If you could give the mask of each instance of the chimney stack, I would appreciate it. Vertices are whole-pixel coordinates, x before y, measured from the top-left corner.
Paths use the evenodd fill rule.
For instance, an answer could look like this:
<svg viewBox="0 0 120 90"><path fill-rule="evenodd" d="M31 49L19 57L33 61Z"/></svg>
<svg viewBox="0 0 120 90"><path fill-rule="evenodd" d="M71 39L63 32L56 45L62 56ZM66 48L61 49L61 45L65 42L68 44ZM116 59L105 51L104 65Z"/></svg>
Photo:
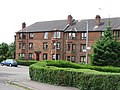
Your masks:
<svg viewBox="0 0 120 90"><path fill-rule="evenodd" d="M68 15L68 20L67 20L69 25L73 25L72 24L73 17L70 15Z"/></svg>
<svg viewBox="0 0 120 90"><path fill-rule="evenodd" d="M22 24L22 29L26 28L26 23L24 21Z"/></svg>
<svg viewBox="0 0 120 90"><path fill-rule="evenodd" d="M100 21L101 19L100 15L96 15L95 20L96 18L96 25L99 26L100 25Z"/></svg>

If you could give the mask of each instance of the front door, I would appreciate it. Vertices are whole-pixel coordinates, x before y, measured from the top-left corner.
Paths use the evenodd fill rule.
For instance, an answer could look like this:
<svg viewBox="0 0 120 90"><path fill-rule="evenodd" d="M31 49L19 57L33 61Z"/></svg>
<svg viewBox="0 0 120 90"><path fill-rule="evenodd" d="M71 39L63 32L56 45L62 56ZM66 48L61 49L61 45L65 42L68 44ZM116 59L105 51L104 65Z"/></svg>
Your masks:
<svg viewBox="0 0 120 90"><path fill-rule="evenodd" d="M38 62L40 58L39 53L36 53L36 59Z"/></svg>

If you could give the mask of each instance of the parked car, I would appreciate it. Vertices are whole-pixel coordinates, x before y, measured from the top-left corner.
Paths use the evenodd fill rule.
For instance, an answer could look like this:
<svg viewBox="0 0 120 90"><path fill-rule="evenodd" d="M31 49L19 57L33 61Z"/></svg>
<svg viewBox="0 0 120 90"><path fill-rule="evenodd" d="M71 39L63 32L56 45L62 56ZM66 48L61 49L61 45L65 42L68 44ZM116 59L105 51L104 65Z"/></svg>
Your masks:
<svg viewBox="0 0 120 90"><path fill-rule="evenodd" d="M10 66L16 66L17 68L17 61L12 59L5 59L7 60L3 60L1 63L2 67L3 65Z"/></svg>

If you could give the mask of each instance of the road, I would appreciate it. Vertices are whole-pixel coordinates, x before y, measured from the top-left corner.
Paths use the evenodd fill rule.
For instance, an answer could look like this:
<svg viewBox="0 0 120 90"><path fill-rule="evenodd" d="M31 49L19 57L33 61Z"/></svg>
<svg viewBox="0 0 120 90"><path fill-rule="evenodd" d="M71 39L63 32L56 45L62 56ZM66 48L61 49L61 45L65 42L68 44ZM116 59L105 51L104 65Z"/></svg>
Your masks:
<svg viewBox="0 0 120 90"><path fill-rule="evenodd" d="M24 79L24 81L29 79L28 72L28 67L18 66L20 67L15 67L1 66L0 64L0 90L23 90L23 89L14 85L12 85L6 82L12 81L17 82L23 81Z"/></svg>
<svg viewBox="0 0 120 90"><path fill-rule="evenodd" d="M29 75L29 67L23 66L13 67L5 66L1 66L0 64L0 90L79 90L79 89L71 87L64 87L51 85L43 83L32 81L30 80ZM10 84L11 83L13 84ZM13 85L14 84L16 85Z"/></svg>

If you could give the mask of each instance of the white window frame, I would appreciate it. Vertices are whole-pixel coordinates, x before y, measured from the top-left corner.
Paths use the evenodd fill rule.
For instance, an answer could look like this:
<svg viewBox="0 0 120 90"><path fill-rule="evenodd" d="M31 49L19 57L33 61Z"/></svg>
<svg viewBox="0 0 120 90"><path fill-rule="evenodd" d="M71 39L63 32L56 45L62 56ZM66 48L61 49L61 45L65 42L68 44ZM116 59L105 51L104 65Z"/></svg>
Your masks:
<svg viewBox="0 0 120 90"><path fill-rule="evenodd" d="M86 56L80 56L80 62L85 63L86 61Z"/></svg>
<svg viewBox="0 0 120 90"><path fill-rule="evenodd" d="M19 53L19 57L25 58L25 53Z"/></svg>
<svg viewBox="0 0 120 90"><path fill-rule="evenodd" d="M72 34L72 39L75 39L76 37L76 33L74 31Z"/></svg>
<svg viewBox="0 0 120 90"><path fill-rule="evenodd" d="M52 60L55 60L56 59L56 55L54 54L52 54Z"/></svg>
<svg viewBox="0 0 120 90"><path fill-rule="evenodd" d="M72 33L70 31L68 34L68 39L71 39L72 35Z"/></svg>
<svg viewBox="0 0 120 90"><path fill-rule="evenodd" d="M81 50L82 52L86 52L86 44L81 44Z"/></svg>
<svg viewBox="0 0 120 90"><path fill-rule="evenodd" d="M119 37L120 35L120 31L116 31L116 37Z"/></svg>
<svg viewBox="0 0 120 90"><path fill-rule="evenodd" d="M56 59L59 60L60 60L60 54L56 54Z"/></svg>
<svg viewBox="0 0 120 90"><path fill-rule="evenodd" d="M86 39L87 33L86 32L82 32L82 36L81 39Z"/></svg>
<svg viewBox="0 0 120 90"><path fill-rule="evenodd" d="M72 62L75 62L75 56L72 56L71 59Z"/></svg>
<svg viewBox="0 0 120 90"><path fill-rule="evenodd" d="M59 49L60 49L60 44L61 46L60 42L57 42L57 44L56 48Z"/></svg>
<svg viewBox="0 0 120 90"><path fill-rule="evenodd" d="M32 49L33 47L33 43L29 43L29 49Z"/></svg>
<svg viewBox="0 0 120 90"><path fill-rule="evenodd" d="M48 32L45 32L44 35L44 39L48 39Z"/></svg>
<svg viewBox="0 0 120 90"><path fill-rule="evenodd" d="M43 53L43 60L47 60L48 54L47 53Z"/></svg>
<svg viewBox="0 0 120 90"><path fill-rule="evenodd" d="M60 38L61 32L57 31L55 33L54 31L53 38Z"/></svg>
<svg viewBox="0 0 120 90"><path fill-rule="evenodd" d="M76 51L76 44L72 44L72 51Z"/></svg>
<svg viewBox="0 0 120 90"><path fill-rule="evenodd" d="M26 47L26 43L22 43L22 49L25 49Z"/></svg>
<svg viewBox="0 0 120 90"><path fill-rule="evenodd" d="M32 38L34 37L34 33L29 33L29 37Z"/></svg>
<svg viewBox="0 0 120 90"><path fill-rule="evenodd" d="M33 59L33 53L29 53L29 59Z"/></svg>
<svg viewBox="0 0 120 90"><path fill-rule="evenodd" d="M49 43L45 42L43 44L43 49L48 49L48 44Z"/></svg>

